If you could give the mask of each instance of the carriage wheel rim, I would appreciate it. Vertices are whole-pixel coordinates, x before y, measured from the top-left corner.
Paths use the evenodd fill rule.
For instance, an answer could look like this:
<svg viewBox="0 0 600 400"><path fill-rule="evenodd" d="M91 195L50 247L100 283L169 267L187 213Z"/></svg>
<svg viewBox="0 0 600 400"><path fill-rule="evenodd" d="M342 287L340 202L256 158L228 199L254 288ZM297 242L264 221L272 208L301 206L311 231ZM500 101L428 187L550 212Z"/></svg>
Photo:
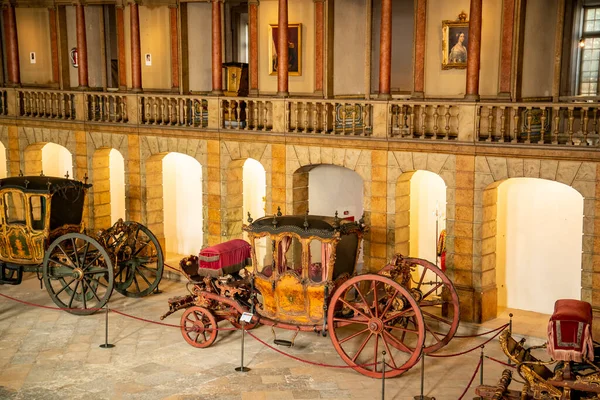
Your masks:
<svg viewBox="0 0 600 400"><path fill-rule="evenodd" d="M194 347L201 348L209 347L216 340L218 332L217 328L218 328L215 316L206 308L196 306L192 306L185 311L181 318L181 332L183 337L186 342Z"/></svg>
<svg viewBox="0 0 600 400"><path fill-rule="evenodd" d="M410 295L408 291L396 282L386 277L373 274L367 274L352 278L342 284L334 293L329 304L328 317L328 327L332 343L342 359L357 372L370 377L381 378L383 373L380 365L371 365L375 362L379 363L381 359L377 358L381 342L387 353L385 378L389 378L400 375L417 363L421 354L421 348L425 339L425 331L422 315L415 300ZM396 363L389 341L398 340L392 333L387 332L389 318L398 313L410 314L416 321L416 350L411 350L409 356L401 356L408 359L401 364ZM387 299L374 296L371 304L364 294L360 294L361 300L366 307L356 307L350 317L339 318L336 314L339 310L338 303L349 304L344 298L350 291L354 289L360 292L359 286L361 282L369 283L375 293L385 285L391 287L395 294L391 295ZM359 327L359 332L343 337L336 332L339 321L357 321L352 324L363 326L362 331ZM359 337L357 333L364 334L368 337L359 347L355 355L346 343L353 337ZM391 312L388 304L393 304L396 296L404 296L408 305L406 310ZM368 347L373 357L369 357L365 363L357 359ZM386 307L374 306L380 304L378 300L385 300ZM369 343L373 336L375 344L374 348ZM405 353L398 350L396 357Z"/></svg>

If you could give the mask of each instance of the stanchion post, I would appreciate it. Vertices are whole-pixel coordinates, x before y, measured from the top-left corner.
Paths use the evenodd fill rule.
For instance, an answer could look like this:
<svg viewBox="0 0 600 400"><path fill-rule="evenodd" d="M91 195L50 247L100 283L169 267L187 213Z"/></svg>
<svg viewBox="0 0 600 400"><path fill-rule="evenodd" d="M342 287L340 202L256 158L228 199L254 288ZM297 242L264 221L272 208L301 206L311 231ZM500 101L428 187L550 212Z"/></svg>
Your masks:
<svg viewBox="0 0 600 400"><path fill-rule="evenodd" d="M480 385L483 385L484 373L483 371L484 367L484 349L485 345L482 345L481 347L480 358ZM481 397L476 397L472 400L483 400L483 398Z"/></svg>
<svg viewBox="0 0 600 400"><path fill-rule="evenodd" d="M510 317L509 324L509 328L508 326L509 332L509 333L512 337L512 330L513 322L512 317L513 319L513 313L509 313L509 319ZM508 361L508 364L511 365L511 361L510 357L507 357Z"/></svg>
<svg viewBox="0 0 600 400"><path fill-rule="evenodd" d="M382 353L382 400L386 399L385 398L385 380L386 366L385 357L386 353L384 350Z"/></svg>
<svg viewBox="0 0 600 400"><path fill-rule="evenodd" d="M246 372L250 371L250 368L245 367L244 364L244 347L245 329L245 325L246 323L245 318L245 314L247 314L248 313L244 313L240 319L242 330L241 352L241 363L240 367L236 367L234 371L241 372Z"/></svg>
<svg viewBox="0 0 600 400"><path fill-rule="evenodd" d="M420 391L420 395L416 396L414 396L414 400L434 400L434 398L431 398L427 396L424 396L424 379L425 361L425 357L426 355L424 350L425 348L425 344L423 344L421 356L421 380Z"/></svg>
<svg viewBox="0 0 600 400"><path fill-rule="evenodd" d="M105 343L98 346L101 348L112 348L116 346L113 344L109 344L108 341L108 319L109 309L108 302L105 306L106 313L105 314Z"/></svg>

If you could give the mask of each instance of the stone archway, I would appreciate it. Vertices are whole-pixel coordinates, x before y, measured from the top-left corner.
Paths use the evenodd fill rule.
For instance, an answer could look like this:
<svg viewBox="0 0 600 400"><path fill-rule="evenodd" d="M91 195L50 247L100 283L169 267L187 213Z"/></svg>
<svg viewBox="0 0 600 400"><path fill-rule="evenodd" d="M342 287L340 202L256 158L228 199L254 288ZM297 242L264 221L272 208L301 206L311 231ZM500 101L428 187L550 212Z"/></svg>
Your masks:
<svg viewBox="0 0 600 400"><path fill-rule="evenodd" d="M95 229L104 229L113 225L117 218L121 218L126 219L125 204L125 178L124 161L123 157L118 150L104 147L95 151L92 158L92 172L94 180L93 189L93 220Z"/></svg>
<svg viewBox="0 0 600 400"><path fill-rule="evenodd" d="M50 142L39 142L27 146L24 151L24 158L25 164L24 175L40 175L42 172L44 175L62 177L68 173L69 177L73 178L73 154L66 148L58 144Z"/></svg>

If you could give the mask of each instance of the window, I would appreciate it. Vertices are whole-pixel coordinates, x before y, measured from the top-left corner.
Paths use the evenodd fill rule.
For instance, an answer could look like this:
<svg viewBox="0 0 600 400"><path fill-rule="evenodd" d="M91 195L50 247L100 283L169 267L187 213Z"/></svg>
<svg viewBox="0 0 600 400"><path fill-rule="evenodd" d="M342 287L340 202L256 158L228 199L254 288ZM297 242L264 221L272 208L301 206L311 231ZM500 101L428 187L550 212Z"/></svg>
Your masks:
<svg viewBox="0 0 600 400"><path fill-rule="evenodd" d="M33 230L44 230L44 223L46 207L46 199L42 196L31 196L30 200L31 222Z"/></svg>
<svg viewBox="0 0 600 400"><path fill-rule="evenodd" d="M579 87L579 95L595 96L598 91L598 77L600 58L600 7L587 7L583 9L583 27L581 37L584 45L581 52Z"/></svg>
<svg viewBox="0 0 600 400"><path fill-rule="evenodd" d="M5 198L4 200L5 204L6 222L9 224L25 224L25 199L23 194L18 192L9 192L5 194Z"/></svg>

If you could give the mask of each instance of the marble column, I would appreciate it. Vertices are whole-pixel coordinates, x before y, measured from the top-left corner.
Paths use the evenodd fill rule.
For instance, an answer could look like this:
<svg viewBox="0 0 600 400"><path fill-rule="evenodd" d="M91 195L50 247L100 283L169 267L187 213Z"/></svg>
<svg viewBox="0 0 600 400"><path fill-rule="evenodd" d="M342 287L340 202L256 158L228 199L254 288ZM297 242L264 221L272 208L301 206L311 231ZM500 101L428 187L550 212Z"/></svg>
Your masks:
<svg viewBox="0 0 600 400"><path fill-rule="evenodd" d="M288 4L287 0L279 0L278 5L278 29L277 46L278 66L277 70L278 82L278 96L285 97L289 96L288 85L288 56L289 52L288 43Z"/></svg>
<svg viewBox="0 0 600 400"><path fill-rule="evenodd" d="M124 16L124 6L116 5L116 21L117 37L118 59L118 79L119 89L125 90L127 86L126 69L125 35Z"/></svg>
<svg viewBox="0 0 600 400"><path fill-rule="evenodd" d="M49 15L50 38L51 42L51 51L52 73L52 82L58 83L60 79L59 72L59 57L58 42L57 21L57 17L56 8L53 7L48 9Z"/></svg>
<svg viewBox="0 0 600 400"><path fill-rule="evenodd" d="M467 75L465 99L474 101L479 100L479 87L480 65L481 32L482 18L482 0L471 0L470 5L469 25L467 59Z"/></svg>
<svg viewBox="0 0 600 400"><path fill-rule="evenodd" d="M7 59L7 65L8 81L9 85L17 86L20 85L20 72L18 48L18 43L16 23L16 17L14 5L10 3L7 3L4 8L3 12Z"/></svg>
<svg viewBox="0 0 600 400"><path fill-rule="evenodd" d="M77 45L78 67L78 75L79 89L84 89L88 88L88 75L87 52L86 27L85 22L85 8L83 4L75 4L76 12L76 29Z"/></svg>
<svg viewBox="0 0 600 400"><path fill-rule="evenodd" d="M379 99L391 99L391 94L390 90L391 82L391 56L392 50L391 46L392 30L392 0L382 0L381 9L381 19L380 48L379 83Z"/></svg>
<svg viewBox="0 0 600 400"><path fill-rule="evenodd" d="M212 93L215 95L219 95L223 94L222 87L222 48L221 15L221 8L222 0L212 0Z"/></svg>
<svg viewBox="0 0 600 400"><path fill-rule="evenodd" d="M324 34L324 28L325 24L324 17L324 0L314 0L315 24L315 94L323 95L323 78Z"/></svg>
<svg viewBox="0 0 600 400"><path fill-rule="evenodd" d="M139 20L139 7L137 3L133 2L130 5L130 26L131 56L132 78L132 91L142 91L141 59L140 27Z"/></svg>
<svg viewBox="0 0 600 400"><path fill-rule="evenodd" d="M503 0L501 48L500 70L499 97L511 98L511 89L513 48L515 7L515 0Z"/></svg>
<svg viewBox="0 0 600 400"><path fill-rule="evenodd" d="M248 5L249 21L249 92L250 96L258 96L258 42L258 0L250 0Z"/></svg>
<svg viewBox="0 0 600 400"><path fill-rule="evenodd" d="M426 14L427 0L417 0L415 7L415 24L416 28L415 33L415 48L414 71L414 84L412 98L424 98L424 82L426 35Z"/></svg>
<svg viewBox="0 0 600 400"><path fill-rule="evenodd" d="M178 38L178 10L177 5L169 5L170 17L170 28L171 50L171 56L172 86L172 91L178 91L180 78L179 63Z"/></svg>

